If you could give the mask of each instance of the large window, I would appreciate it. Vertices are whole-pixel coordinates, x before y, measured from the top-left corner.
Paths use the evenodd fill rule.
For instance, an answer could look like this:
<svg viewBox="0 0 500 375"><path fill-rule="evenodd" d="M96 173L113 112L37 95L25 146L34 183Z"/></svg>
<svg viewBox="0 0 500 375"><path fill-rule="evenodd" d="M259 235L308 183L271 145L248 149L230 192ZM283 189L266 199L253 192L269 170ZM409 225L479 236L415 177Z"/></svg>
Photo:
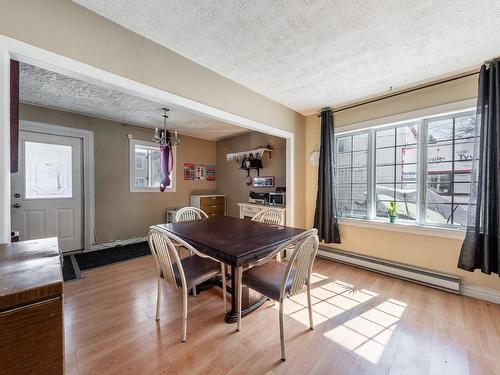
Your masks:
<svg viewBox="0 0 500 375"><path fill-rule="evenodd" d="M336 135L336 158L335 167L337 186L337 207L339 216L372 219L386 218L388 205L392 201L396 201L399 220L437 226L465 226L469 201L475 122L474 112L468 111L444 116L412 121L355 132Z"/></svg>
<svg viewBox="0 0 500 375"><path fill-rule="evenodd" d="M159 145L154 143L131 140L130 143L130 177L131 175L130 188L131 192L149 192L159 191L160 185L163 178L161 166L161 158ZM174 184L175 173L172 171L170 176L171 178L171 185L166 189L168 190L173 191L175 185Z"/></svg>

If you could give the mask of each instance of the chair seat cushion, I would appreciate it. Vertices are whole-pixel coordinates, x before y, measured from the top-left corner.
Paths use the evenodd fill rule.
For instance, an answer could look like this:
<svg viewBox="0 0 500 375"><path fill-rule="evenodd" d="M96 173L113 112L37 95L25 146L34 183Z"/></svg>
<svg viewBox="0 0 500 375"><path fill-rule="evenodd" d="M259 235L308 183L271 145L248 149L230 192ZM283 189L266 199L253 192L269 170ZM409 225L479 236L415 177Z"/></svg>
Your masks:
<svg viewBox="0 0 500 375"><path fill-rule="evenodd" d="M253 267L243 272L243 284L256 291L274 300L279 301L281 284L286 272L287 263L274 260L272 260L264 264ZM296 268L292 268L286 284L285 293L285 298L291 287L296 272Z"/></svg>
<svg viewBox="0 0 500 375"><path fill-rule="evenodd" d="M216 276L221 271L220 263L208 258L204 258L196 255L192 255L182 259L181 261L185 276L188 289ZM178 267L174 264L174 272L177 284L181 287L182 283Z"/></svg>

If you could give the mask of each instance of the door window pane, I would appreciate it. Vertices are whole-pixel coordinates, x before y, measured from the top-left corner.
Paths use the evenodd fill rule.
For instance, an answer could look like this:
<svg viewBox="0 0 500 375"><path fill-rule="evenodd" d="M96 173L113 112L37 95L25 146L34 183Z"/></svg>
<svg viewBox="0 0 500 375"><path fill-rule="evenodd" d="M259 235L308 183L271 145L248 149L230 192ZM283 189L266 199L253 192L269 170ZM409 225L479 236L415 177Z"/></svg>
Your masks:
<svg viewBox="0 0 500 375"><path fill-rule="evenodd" d="M69 198L73 198L72 153L72 146L32 142L26 141L24 145L25 173L25 199L42 199Z"/></svg>

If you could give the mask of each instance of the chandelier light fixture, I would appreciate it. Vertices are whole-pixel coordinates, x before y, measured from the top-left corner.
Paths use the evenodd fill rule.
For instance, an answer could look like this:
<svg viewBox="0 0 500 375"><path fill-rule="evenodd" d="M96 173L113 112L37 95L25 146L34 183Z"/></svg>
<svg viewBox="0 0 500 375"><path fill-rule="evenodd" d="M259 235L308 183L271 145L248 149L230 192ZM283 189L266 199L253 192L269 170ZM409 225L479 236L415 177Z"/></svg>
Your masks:
<svg viewBox="0 0 500 375"><path fill-rule="evenodd" d="M166 113L170 111L167 107L162 108L163 114L162 113L163 121L163 129L159 129L156 125L154 132L152 140L155 142L160 144L160 146L165 147L178 146L181 142L181 141L178 135L177 130L174 130L174 136L170 135L167 129L166 121L169 116Z"/></svg>

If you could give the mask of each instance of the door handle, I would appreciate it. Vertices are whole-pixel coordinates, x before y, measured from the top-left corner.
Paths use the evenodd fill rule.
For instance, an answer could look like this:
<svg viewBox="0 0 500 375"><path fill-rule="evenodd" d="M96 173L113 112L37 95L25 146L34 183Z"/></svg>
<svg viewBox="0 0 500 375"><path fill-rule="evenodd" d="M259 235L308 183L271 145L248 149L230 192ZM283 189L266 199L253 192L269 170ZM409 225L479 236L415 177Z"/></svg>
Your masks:
<svg viewBox="0 0 500 375"><path fill-rule="evenodd" d="M21 204L19 203L17 203L12 206L15 208L20 208L21 206Z"/></svg>

